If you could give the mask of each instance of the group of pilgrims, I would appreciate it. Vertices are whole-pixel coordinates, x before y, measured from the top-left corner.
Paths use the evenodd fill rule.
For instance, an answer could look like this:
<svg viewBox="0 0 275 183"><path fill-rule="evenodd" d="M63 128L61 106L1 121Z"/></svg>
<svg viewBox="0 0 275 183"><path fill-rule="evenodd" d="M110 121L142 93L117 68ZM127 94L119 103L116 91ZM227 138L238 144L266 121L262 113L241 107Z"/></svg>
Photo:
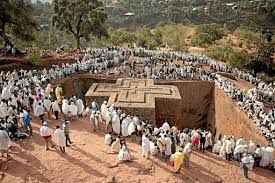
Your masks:
<svg viewBox="0 0 275 183"><path fill-rule="evenodd" d="M170 51L154 51L139 47L130 48L110 47L93 49L89 48L83 51L85 55L82 59L77 58L75 64L64 63L60 66L52 65L50 69L36 70L17 70L0 73L0 90L1 94L0 113L0 151L9 153L10 139L19 139L27 136L32 138L32 114L40 119L42 126L39 132L46 142L46 149L48 149L48 143L52 143L46 118L60 119L60 114L64 115L64 125L56 127L55 140L65 153L64 144L71 143L69 136L68 121L76 117L81 117L90 114L90 120L96 131L100 122L105 122L107 132L108 126L112 125L112 132L120 136L110 143L115 151L120 153L120 159L126 156L129 160L131 155L124 155L128 150L124 137L135 135L140 137L144 156L154 155L158 152L166 159L171 157L175 159L185 160L188 167L188 157L194 148L199 147L203 150L212 147L212 137L211 132L199 129L186 129L179 131L176 127L168 128L166 121L161 128L154 127L139 119L138 115L128 115L105 102L101 106L94 100L91 106L85 106L82 97L73 96L67 99L63 95L63 90L60 85L52 86L51 81L64 78L79 73L105 74L108 76L125 74L133 78L141 78L171 80L200 80L212 82L234 100L255 124L271 145L275 146L275 107L266 112L267 103L272 105L275 101L275 82L267 84L262 81L252 73L233 68L202 55ZM228 159L228 154L235 154L235 149L239 148L232 138L225 138L214 145L213 151ZM226 73L249 82L255 86L246 91L233 84L230 79L223 77L221 73ZM271 160L265 161L265 152L271 151L272 146L263 149L262 158L259 164L264 167L270 165ZM255 158L254 154L247 152L245 143L240 152L250 155ZM181 148L177 152L175 148L179 142ZM182 142L183 137L190 140ZM229 149L228 141L232 142ZM236 159L241 160L239 154ZM24 132L18 129L24 128ZM180 153L184 154L185 158Z"/></svg>

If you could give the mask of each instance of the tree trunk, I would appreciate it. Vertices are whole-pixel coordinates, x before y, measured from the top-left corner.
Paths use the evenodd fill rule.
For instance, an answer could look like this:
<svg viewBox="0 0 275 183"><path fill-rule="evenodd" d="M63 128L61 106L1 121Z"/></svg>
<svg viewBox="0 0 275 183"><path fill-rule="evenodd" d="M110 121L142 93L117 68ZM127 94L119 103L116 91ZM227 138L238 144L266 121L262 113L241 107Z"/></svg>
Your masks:
<svg viewBox="0 0 275 183"><path fill-rule="evenodd" d="M75 35L76 45L76 49L79 50L80 50L80 37L76 36Z"/></svg>

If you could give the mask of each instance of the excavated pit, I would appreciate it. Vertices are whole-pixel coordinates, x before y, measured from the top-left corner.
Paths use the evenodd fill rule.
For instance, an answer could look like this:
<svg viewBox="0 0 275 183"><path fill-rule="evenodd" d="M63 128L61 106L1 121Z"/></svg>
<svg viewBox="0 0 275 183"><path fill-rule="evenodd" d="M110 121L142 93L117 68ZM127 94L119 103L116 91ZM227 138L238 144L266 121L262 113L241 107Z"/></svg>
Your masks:
<svg viewBox="0 0 275 183"><path fill-rule="evenodd" d="M168 100L155 98L155 107L154 118L157 126L160 126L165 119L169 121L171 126L172 125L176 124L178 128L182 129L187 127L190 128L197 128L210 129L216 139L218 139L225 135L232 135L238 138L242 135L245 140L252 140L258 144L264 146L268 145L267 141L257 128L247 116L244 112L242 112L233 100L225 95L223 91L210 82L204 81L154 81L154 85L172 85L177 86L181 97L181 101L175 102ZM103 78L97 77L87 74L82 74L73 76L61 81L56 81L56 83L61 83L64 89L66 98L75 95L79 96L90 105L91 103L90 99L85 98L85 95L93 83L116 83L117 78ZM141 111L133 111L146 119L145 115L150 113L145 109ZM104 98L106 101L108 98Z"/></svg>

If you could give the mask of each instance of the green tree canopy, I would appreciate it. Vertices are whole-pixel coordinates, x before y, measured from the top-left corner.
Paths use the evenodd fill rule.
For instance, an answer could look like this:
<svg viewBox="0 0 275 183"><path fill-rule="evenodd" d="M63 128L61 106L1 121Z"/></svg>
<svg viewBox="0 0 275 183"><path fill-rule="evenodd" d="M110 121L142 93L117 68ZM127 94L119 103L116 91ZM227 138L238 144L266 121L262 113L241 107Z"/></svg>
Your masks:
<svg viewBox="0 0 275 183"><path fill-rule="evenodd" d="M76 42L76 48L79 49L80 47L80 38L84 38L87 40L89 40L91 34L99 37L107 34L107 30L104 24L107 18L107 14L105 12L104 7L102 2L97 0L54 0L53 3L54 14L52 18L52 22L56 27L69 33L73 34Z"/></svg>
<svg viewBox="0 0 275 183"><path fill-rule="evenodd" d="M37 23L32 15L32 9L31 5L24 0L1 0L0 3L0 37L2 40L4 44L3 45L4 47L8 45L13 46L13 44L11 40L11 38L16 38L21 39L26 41L30 41L34 39L33 32L37 27Z"/></svg>

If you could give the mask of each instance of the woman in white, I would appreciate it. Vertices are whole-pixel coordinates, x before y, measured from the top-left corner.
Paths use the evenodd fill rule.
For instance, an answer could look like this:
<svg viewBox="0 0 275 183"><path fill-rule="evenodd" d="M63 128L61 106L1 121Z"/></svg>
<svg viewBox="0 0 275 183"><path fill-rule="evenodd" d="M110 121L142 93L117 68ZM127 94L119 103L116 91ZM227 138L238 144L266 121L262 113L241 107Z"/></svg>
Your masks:
<svg viewBox="0 0 275 183"><path fill-rule="evenodd" d="M49 98L48 100L48 97L45 97L45 99L43 103L43 105L47 112L48 116L49 117L52 104Z"/></svg>
<svg viewBox="0 0 275 183"><path fill-rule="evenodd" d="M118 157L119 161L130 161L130 154L127 147L124 145L123 145L119 152Z"/></svg>
<svg viewBox="0 0 275 183"><path fill-rule="evenodd" d="M108 109L107 106L107 101L104 101L102 105L101 104L101 109L102 119L105 120L106 120L106 114Z"/></svg>
<svg viewBox="0 0 275 183"><path fill-rule="evenodd" d="M63 130L61 130L59 124L58 126L57 124L56 129L54 133L54 136L55 142L57 145L58 146L59 146L62 153L66 153L65 152L66 138Z"/></svg>
<svg viewBox="0 0 275 183"><path fill-rule="evenodd" d="M60 113L60 108L57 102L58 101L54 101L53 103L52 101L52 112L53 110L55 120L59 119L58 118L58 114Z"/></svg>
<svg viewBox="0 0 275 183"><path fill-rule="evenodd" d="M130 122L130 116L128 115L122 122L121 126L121 130L122 136L127 137L128 135L128 129Z"/></svg>
<svg viewBox="0 0 275 183"><path fill-rule="evenodd" d="M148 160L150 157L150 141L147 134L143 134L142 139L142 156L147 158Z"/></svg>
<svg viewBox="0 0 275 183"><path fill-rule="evenodd" d="M7 155L8 158L9 156L8 150L10 146L10 142L11 142L8 134L3 128L2 126L0 129L0 150L2 154L2 157L4 157L4 153L8 154Z"/></svg>
<svg viewBox="0 0 275 183"><path fill-rule="evenodd" d="M120 133L120 120L118 115L115 111L113 118L112 119L112 124L113 132L114 132L119 135Z"/></svg>
<svg viewBox="0 0 275 183"><path fill-rule="evenodd" d="M121 148L120 139L118 138L115 139L117 140L113 142L111 148L114 153L118 153L119 152Z"/></svg>
<svg viewBox="0 0 275 183"><path fill-rule="evenodd" d="M84 111L84 105L82 99L78 98L77 102L76 100L76 105L78 110L77 113L79 117L82 117L82 115Z"/></svg>
<svg viewBox="0 0 275 183"><path fill-rule="evenodd" d="M110 123L112 120L111 112L108 110L106 112L106 118L105 116L106 122L106 131L108 131L108 127Z"/></svg>
<svg viewBox="0 0 275 183"><path fill-rule="evenodd" d="M65 117L65 120L67 120L68 115L69 111L69 107L68 100L64 99L62 103L62 111Z"/></svg>

